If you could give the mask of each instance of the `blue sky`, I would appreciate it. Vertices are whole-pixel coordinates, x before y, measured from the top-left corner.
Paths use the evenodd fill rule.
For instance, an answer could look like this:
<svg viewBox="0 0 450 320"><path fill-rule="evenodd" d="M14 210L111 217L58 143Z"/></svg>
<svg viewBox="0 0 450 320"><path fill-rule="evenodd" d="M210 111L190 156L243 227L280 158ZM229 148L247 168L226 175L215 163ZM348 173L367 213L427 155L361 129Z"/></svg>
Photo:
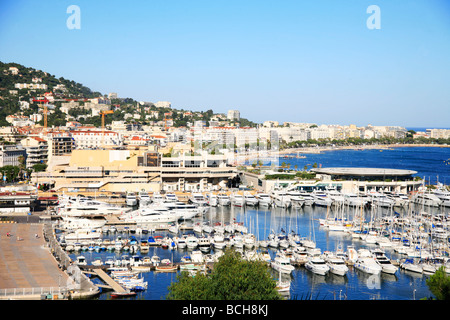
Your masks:
<svg viewBox="0 0 450 320"><path fill-rule="evenodd" d="M196 110L213 109L216 113L238 108L242 116L258 122L267 120L305 122L322 124L393 125L424 127L450 127L450 2L443 0L384 0L302 1L230 0L188 1L170 0L125 1L101 0L89 1L71 0L13 1L1 0L0 5L0 61L15 62L76 81L103 93L116 92L121 96L147 101L171 101L173 107ZM81 30L67 29L67 6L77 4L81 11ZM365 13L368 5L377 5L381 11L381 30L369 30L365 24L371 14Z"/></svg>

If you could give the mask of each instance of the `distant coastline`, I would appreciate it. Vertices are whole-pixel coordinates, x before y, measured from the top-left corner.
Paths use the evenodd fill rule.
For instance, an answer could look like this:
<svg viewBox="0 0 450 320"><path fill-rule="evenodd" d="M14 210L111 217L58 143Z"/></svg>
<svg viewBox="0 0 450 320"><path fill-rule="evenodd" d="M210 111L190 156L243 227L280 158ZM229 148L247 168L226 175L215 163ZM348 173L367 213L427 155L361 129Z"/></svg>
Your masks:
<svg viewBox="0 0 450 320"><path fill-rule="evenodd" d="M314 154L326 151L349 150L366 150L379 149L384 150L393 148L414 147L431 147L450 148L450 145L425 144L379 144L377 145L359 145L347 146L325 147L321 146L317 147L293 148L285 149L278 151L278 155L284 154L282 155L291 154L309 154L314 153Z"/></svg>

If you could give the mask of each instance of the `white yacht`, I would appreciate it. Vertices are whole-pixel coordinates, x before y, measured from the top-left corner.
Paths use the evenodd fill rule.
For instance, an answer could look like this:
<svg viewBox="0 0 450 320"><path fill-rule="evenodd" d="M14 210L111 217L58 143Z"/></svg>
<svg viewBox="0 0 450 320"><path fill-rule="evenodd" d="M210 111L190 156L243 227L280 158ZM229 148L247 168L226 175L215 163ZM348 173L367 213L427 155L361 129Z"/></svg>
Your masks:
<svg viewBox="0 0 450 320"><path fill-rule="evenodd" d="M337 275L344 276L348 271L349 270L345 263L344 259L333 254L327 254L329 255L325 255L325 261L329 268L330 272Z"/></svg>
<svg viewBox="0 0 450 320"><path fill-rule="evenodd" d="M77 256L75 263L77 265L87 265L87 261L85 257L83 256Z"/></svg>
<svg viewBox="0 0 450 320"><path fill-rule="evenodd" d="M271 267L277 271L281 272L282 273L290 274L295 269L294 266L291 265L289 259L285 258L286 257L276 256L272 262L271 260Z"/></svg>
<svg viewBox="0 0 450 320"><path fill-rule="evenodd" d="M400 267L405 270L417 273L421 273L423 272L423 268L422 265L415 262L414 259L406 259L405 261L400 264Z"/></svg>
<svg viewBox="0 0 450 320"><path fill-rule="evenodd" d="M231 201L229 196L225 193L219 193L217 196L218 204L222 206L227 206L231 204Z"/></svg>
<svg viewBox="0 0 450 320"><path fill-rule="evenodd" d="M300 196L303 197L304 201L304 206L310 206L314 205L315 200L311 193L304 191L300 191Z"/></svg>
<svg viewBox="0 0 450 320"><path fill-rule="evenodd" d="M283 208L287 208L291 207L292 203L291 204L291 199L286 192L282 191L276 191L274 190L271 195L273 205L279 207Z"/></svg>
<svg viewBox="0 0 450 320"><path fill-rule="evenodd" d="M67 216L62 218L60 225L62 229L66 230L87 229L94 229L101 228L106 225L107 221L105 217L98 215L93 216L73 217Z"/></svg>
<svg viewBox="0 0 450 320"><path fill-rule="evenodd" d="M406 207L410 202L409 198L406 194L398 193L388 193L387 196L394 201L394 206L399 207Z"/></svg>
<svg viewBox="0 0 450 320"><path fill-rule="evenodd" d="M208 205L207 201L202 193L194 193L196 192L192 193L189 199L189 202L194 204L198 206L208 206Z"/></svg>
<svg viewBox="0 0 450 320"><path fill-rule="evenodd" d="M413 197L413 201L417 204L423 205L425 206L436 207L440 206L442 204L442 200L434 194L430 193L420 192Z"/></svg>
<svg viewBox="0 0 450 320"><path fill-rule="evenodd" d="M101 229L93 229L87 228L89 229L78 229L73 232L68 234L64 236L64 240L67 242L75 242L87 240L91 240L98 239L102 237L102 234Z"/></svg>
<svg viewBox="0 0 450 320"><path fill-rule="evenodd" d="M334 205L342 205L345 203L345 199L342 193L338 191L335 189L329 189L325 191L325 192L332 201Z"/></svg>
<svg viewBox="0 0 450 320"><path fill-rule="evenodd" d="M57 214L61 216L83 216L102 215L119 214L130 211L132 208L125 208L97 200L83 197L72 197L62 196L59 205L55 209Z"/></svg>
<svg viewBox="0 0 450 320"><path fill-rule="evenodd" d="M351 206L365 206L367 203L367 201L358 195L353 193L345 193L344 196L345 201L344 199L346 205Z"/></svg>
<svg viewBox="0 0 450 320"><path fill-rule="evenodd" d="M218 199L217 195L213 193L209 193L208 195L207 193L207 201L209 205L213 207L218 206Z"/></svg>
<svg viewBox="0 0 450 320"><path fill-rule="evenodd" d="M133 192L128 192L126 196L126 204L129 206L133 206L137 205L138 202L136 194Z"/></svg>
<svg viewBox="0 0 450 320"><path fill-rule="evenodd" d="M358 257L355 262L353 266L357 269L363 272L370 274L374 274L376 275L381 273L382 269L382 267L377 263L373 257L370 257L364 256L362 257Z"/></svg>
<svg viewBox="0 0 450 320"><path fill-rule="evenodd" d="M142 190L138 193L139 205L140 206L146 206L151 203L151 199L147 191L143 190Z"/></svg>
<svg viewBox="0 0 450 320"><path fill-rule="evenodd" d="M296 208L300 208L305 204L305 200L301 193L299 191L295 190L290 190L286 192L286 195L290 198L291 204L292 207Z"/></svg>
<svg viewBox="0 0 450 320"><path fill-rule="evenodd" d="M390 259L388 259L383 251L379 249L371 250L376 262L381 266L382 270L382 272L389 274L395 274L398 269L399 268L395 266L391 263Z"/></svg>
<svg viewBox="0 0 450 320"><path fill-rule="evenodd" d="M211 248L211 241L209 237L202 237L198 238L198 248L203 252L209 252Z"/></svg>
<svg viewBox="0 0 450 320"><path fill-rule="evenodd" d="M394 206L395 202L395 201L390 198L386 195L381 193L375 192L373 192L368 194L370 200L373 206L374 205L380 207L385 207L390 208Z"/></svg>
<svg viewBox="0 0 450 320"><path fill-rule="evenodd" d="M318 206L322 206L327 207L332 205L333 201L325 192L317 190L314 190L311 194L311 195L314 199L314 204Z"/></svg>
<svg viewBox="0 0 450 320"><path fill-rule="evenodd" d="M212 243L214 247L214 249L221 250L223 250L226 246L225 239L223 235L224 234L219 233L215 233L213 238L213 242Z"/></svg>
<svg viewBox="0 0 450 320"><path fill-rule="evenodd" d="M313 256L308 258L307 262L305 264L305 268L310 271L316 274L321 275L326 275L330 269L330 268L323 258L319 256Z"/></svg>
<svg viewBox="0 0 450 320"><path fill-rule="evenodd" d="M231 197L231 202L234 206L243 207L245 204L245 199L243 195L238 193L233 193Z"/></svg>
<svg viewBox="0 0 450 320"><path fill-rule="evenodd" d="M245 204L249 206L257 206L259 201L258 200L254 195L249 192L245 192L244 194Z"/></svg>
<svg viewBox="0 0 450 320"><path fill-rule="evenodd" d="M450 191L448 191L441 185L439 185L439 187L433 191L433 194L437 197L442 201L450 201Z"/></svg>
<svg viewBox="0 0 450 320"><path fill-rule="evenodd" d="M272 202L272 201L269 194L263 193L258 193L255 196L257 200L258 198L259 204L259 206L270 206Z"/></svg>
<svg viewBox="0 0 450 320"><path fill-rule="evenodd" d="M160 204L165 201L164 197L159 193L161 192L154 192L152 195L151 199L154 205L155 204Z"/></svg>
<svg viewBox="0 0 450 320"><path fill-rule="evenodd" d="M192 235L186 237L186 245L188 249L192 250L197 248L198 246L198 238Z"/></svg>
<svg viewBox="0 0 450 320"><path fill-rule="evenodd" d="M119 216L119 219L125 222L130 222L139 224L154 223L169 223L178 221L181 216L170 210L166 208L162 207L146 207L144 208L140 208L134 211L132 211L123 215Z"/></svg>
<svg viewBox="0 0 450 320"><path fill-rule="evenodd" d="M170 193L166 193L165 196L165 202L178 202L179 200L176 194L171 192Z"/></svg>
<svg viewBox="0 0 450 320"><path fill-rule="evenodd" d="M183 202L177 201L179 202L164 202L159 205L175 212L176 214L180 215L180 220L189 220L204 213L204 210L200 207L195 206L197 205L191 204L187 204Z"/></svg>

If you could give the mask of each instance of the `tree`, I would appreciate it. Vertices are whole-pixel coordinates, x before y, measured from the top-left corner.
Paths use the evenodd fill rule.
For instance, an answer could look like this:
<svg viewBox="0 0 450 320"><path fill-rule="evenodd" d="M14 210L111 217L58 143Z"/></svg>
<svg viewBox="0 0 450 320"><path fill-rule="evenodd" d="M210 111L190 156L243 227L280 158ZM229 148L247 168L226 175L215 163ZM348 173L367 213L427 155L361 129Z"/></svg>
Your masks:
<svg viewBox="0 0 450 320"><path fill-rule="evenodd" d="M169 287L169 292L166 298L170 300L278 300L282 298L276 289L276 282L271 276L269 267L262 261L248 261L243 259L239 253L232 249L227 249L224 254L215 265L213 270L210 275L197 274L192 278L186 271L177 276L177 282L172 283Z"/></svg>
<svg viewBox="0 0 450 320"><path fill-rule="evenodd" d="M450 276L447 276L444 266L442 266L428 279L426 281L427 286L433 295L439 300L450 300Z"/></svg>

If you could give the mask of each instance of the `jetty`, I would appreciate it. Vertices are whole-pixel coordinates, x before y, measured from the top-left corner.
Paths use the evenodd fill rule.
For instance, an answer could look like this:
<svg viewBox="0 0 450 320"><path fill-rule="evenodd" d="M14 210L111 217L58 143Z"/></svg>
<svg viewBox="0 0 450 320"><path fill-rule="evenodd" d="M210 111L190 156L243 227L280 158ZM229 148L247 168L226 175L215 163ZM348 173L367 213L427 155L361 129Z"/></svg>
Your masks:
<svg viewBox="0 0 450 320"><path fill-rule="evenodd" d="M125 293L128 291L125 289L114 280L101 268L91 268L90 271L83 271L83 273L87 273L94 274L107 284L105 285L97 284L97 287L108 288L106 289L111 289L118 293Z"/></svg>

